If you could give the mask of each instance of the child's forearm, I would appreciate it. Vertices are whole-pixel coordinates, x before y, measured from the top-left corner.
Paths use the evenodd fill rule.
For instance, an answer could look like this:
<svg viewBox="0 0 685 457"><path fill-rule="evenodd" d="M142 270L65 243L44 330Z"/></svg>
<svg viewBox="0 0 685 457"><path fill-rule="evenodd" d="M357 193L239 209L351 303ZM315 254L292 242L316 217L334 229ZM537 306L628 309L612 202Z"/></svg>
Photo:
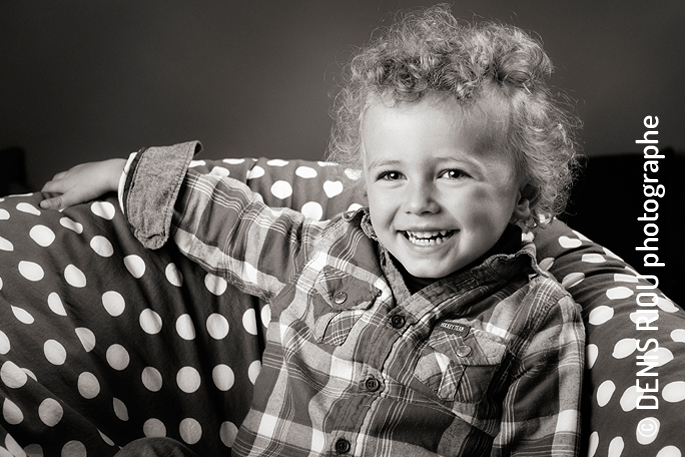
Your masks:
<svg viewBox="0 0 685 457"><path fill-rule="evenodd" d="M76 166L67 171L59 173L50 181L43 186L42 192L59 194L41 201L40 206L45 209L60 209L96 199L107 193L117 191L120 179L126 160L122 159L112 159L103 161L87 163Z"/></svg>

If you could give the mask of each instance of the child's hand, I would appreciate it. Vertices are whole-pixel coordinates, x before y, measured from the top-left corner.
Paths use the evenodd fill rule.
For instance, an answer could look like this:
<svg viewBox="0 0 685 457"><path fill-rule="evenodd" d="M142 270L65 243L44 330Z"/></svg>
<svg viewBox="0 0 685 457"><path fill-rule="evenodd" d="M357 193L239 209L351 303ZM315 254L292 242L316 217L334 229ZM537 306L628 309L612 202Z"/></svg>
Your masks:
<svg viewBox="0 0 685 457"><path fill-rule="evenodd" d="M117 190L120 178L126 163L126 159L112 159L104 161L87 163L76 166L67 171L59 173L50 181L43 186L42 192L55 193L60 195L40 201L40 206L44 209L60 209L96 199L105 194Z"/></svg>

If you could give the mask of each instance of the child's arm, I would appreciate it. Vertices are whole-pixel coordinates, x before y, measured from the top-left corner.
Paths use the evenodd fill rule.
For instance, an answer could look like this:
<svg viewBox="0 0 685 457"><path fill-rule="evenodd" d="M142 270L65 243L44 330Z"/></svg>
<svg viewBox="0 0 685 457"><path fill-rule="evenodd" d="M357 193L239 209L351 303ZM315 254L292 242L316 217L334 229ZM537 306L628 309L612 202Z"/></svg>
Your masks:
<svg viewBox="0 0 685 457"><path fill-rule="evenodd" d="M565 294L549 311L537 329L512 376L515 378L503 402L503 413L500 432L495 441L492 456L519 455L576 456L580 449L580 422L581 390L584 368L584 329L579 307Z"/></svg>
<svg viewBox="0 0 685 457"><path fill-rule="evenodd" d="M187 166L199 147L199 143L191 142L167 147L148 148L132 156L127 164L119 191L120 204L135 236L147 248L155 249L164 245L171 236L181 252L213 274L225 278L244 292L269 301L298 272L309 251L308 247L314 246L323 227L319 224L307 222L302 214L288 209L271 209L264 204L261 197L244 184L231 178L199 173Z"/></svg>
<svg viewBox="0 0 685 457"><path fill-rule="evenodd" d="M59 173L50 181L43 186L42 192L59 194L41 201L40 206L45 209L60 209L96 199L109 192L116 192L126 159L111 159L106 161L88 163L75 166L67 171Z"/></svg>

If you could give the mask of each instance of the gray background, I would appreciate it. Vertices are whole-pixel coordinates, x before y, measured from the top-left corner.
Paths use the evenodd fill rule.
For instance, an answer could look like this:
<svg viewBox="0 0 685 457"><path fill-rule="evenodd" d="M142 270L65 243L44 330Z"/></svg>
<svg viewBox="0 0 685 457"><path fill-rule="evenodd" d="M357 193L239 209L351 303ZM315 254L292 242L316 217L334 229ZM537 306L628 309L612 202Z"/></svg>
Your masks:
<svg viewBox="0 0 685 457"><path fill-rule="evenodd" d="M192 139L203 140L206 158L253 156L321 159L331 126L327 113L340 64L346 60L353 46L363 44L377 26L387 23L398 9L436 3L432 1L368 0L267 1L263 0L147 1L38 1L2 0L0 4L0 149L16 146L25 148L30 186L38 188L57 172L84 161L124 155L145 145L161 145ZM685 4L682 0L524 1L466 0L453 3L453 13L463 19L484 18L508 22L538 33L557 68L552 84L572 99L585 125L582 138L588 156L641 150L633 142L644 133L643 116L659 115L659 145L685 149L682 108L684 100L685 64Z"/></svg>

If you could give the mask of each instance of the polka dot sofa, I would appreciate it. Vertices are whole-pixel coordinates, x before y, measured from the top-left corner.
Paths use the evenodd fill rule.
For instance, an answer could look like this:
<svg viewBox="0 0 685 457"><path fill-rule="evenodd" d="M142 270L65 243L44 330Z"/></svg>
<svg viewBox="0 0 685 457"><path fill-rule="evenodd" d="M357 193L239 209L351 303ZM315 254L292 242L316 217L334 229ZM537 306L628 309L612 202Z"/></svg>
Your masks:
<svg viewBox="0 0 685 457"><path fill-rule="evenodd" d="M145 436L169 436L185 443L200 455L229 455L238 428L249 407L253 384L259 372L265 325L269 318L269 306L237 292L221 278L210 275L180 255L172 244L157 251L145 251L130 233L114 197L57 212L38 209L39 194L2 197L0 209L0 456L110 456L129 441ZM584 425L583 455L680 457L685 450L685 313L617 256L557 220L550 227L534 232L539 263L559 280L583 307L587 334L587 362L582 418ZM258 159L195 160L191 165L212 174L229 175L246 182L271 205L292 207L318 220L358 205L351 183L355 176L328 163Z"/></svg>

